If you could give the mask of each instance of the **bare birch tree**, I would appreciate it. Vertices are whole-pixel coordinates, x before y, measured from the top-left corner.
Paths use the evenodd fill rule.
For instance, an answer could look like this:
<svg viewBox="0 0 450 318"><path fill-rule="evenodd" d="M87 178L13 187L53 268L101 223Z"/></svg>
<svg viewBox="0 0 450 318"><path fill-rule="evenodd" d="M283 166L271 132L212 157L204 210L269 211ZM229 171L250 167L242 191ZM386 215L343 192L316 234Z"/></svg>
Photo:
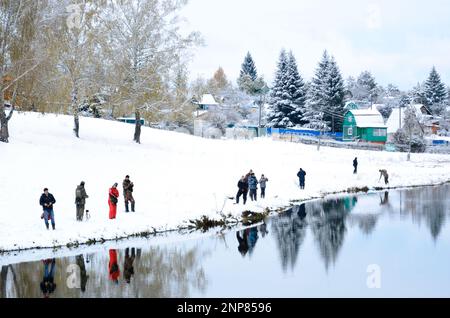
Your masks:
<svg viewBox="0 0 450 318"><path fill-rule="evenodd" d="M141 111L153 112L160 103L165 101L165 96L169 88L170 71L177 63L182 55L186 53L189 48L199 43L199 35L193 32L185 36L180 33L180 19L177 14L180 8L186 4L187 0L145 0L125 1L113 0L108 2L106 7L102 12L102 19L108 36L109 56L116 82L114 101L126 109L134 111L136 121L134 136L134 141L140 144L141 126Z"/></svg>
<svg viewBox="0 0 450 318"><path fill-rule="evenodd" d="M48 51L53 53L56 60L54 61L59 80L69 83L70 91L70 108L74 118L74 135L79 138L80 123L79 120L79 104L81 99L87 96L98 87L96 73L97 66L100 62L101 46L101 39L98 18L102 3L98 1L75 1L65 0L61 1L53 2L52 8L55 12L56 19L55 19L51 29L46 29L46 43Z"/></svg>

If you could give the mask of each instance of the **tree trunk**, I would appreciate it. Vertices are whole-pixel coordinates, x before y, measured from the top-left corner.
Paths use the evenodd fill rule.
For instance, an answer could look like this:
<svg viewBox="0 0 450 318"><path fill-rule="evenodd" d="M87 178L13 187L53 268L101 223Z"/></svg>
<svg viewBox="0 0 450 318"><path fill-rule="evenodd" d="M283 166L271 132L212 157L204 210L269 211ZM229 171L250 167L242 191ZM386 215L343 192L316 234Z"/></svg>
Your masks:
<svg viewBox="0 0 450 318"><path fill-rule="evenodd" d="M136 110L135 115L136 122L135 127L134 140L135 142L140 144L141 126L141 119L139 110Z"/></svg>
<svg viewBox="0 0 450 318"><path fill-rule="evenodd" d="M0 87L0 138L0 142L3 142L8 143L9 141L9 137L8 122L10 119L12 115L14 108L15 107L11 106L12 108L8 116L6 116L6 114L4 102L3 91L2 87Z"/></svg>
<svg viewBox="0 0 450 318"><path fill-rule="evenodd" d="M334 113L332 116L332 132L334 133L335 132L334 119Z"/></svg>
<svg viewBox="0 0 450 318"><path fill-rule="evenodd" d="M74 117L74 130L73 128L76 137L79 138L79 117L78 98L78 90L76 84L73 84L72 95L72 105L71 105Z"/></svg>
<svg viewBox="0 0 450 318"><path fill-rule="evenodd" d="M8 121L6 116L4 106L0 106L0 124L1 128L0 129L0 142L8 143L9 139L8 125Z"/></svg>

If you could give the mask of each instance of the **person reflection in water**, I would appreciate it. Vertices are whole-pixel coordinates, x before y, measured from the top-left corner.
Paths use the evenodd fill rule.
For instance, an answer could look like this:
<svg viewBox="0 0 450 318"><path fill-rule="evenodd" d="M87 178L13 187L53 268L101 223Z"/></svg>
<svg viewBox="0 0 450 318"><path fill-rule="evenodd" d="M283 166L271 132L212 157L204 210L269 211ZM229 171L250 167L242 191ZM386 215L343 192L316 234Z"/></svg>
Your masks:
<svg viewBox="0 0 450 318"><path fill-rule="evenodd" d="M384 196L383 198L380 194L380 205L385 205L389 203L389 192L387 191L384 192Z"/></svg>
<svg viewBox="0 0 450 318"><path fill-rule="evenodd" d="M306 217L305 205L304 203L299 206L299 209L297 213L298 217L302 220Z"/></svg>
<svg viewBox="0 0 450 318"><path fill-rule="evenodd" d="M261 234L262 237L264 238L266 234L268 234L267 228L267 224L263 221L263 225L262 223L259 227L259 230Z"/></svg>
<svg viewBox="0 0 450 318"><path fill-rule="evenodd" d="M126 281L129 284L131 282L131 278L134 273L134 270L133 263L135 259L135 248L132 248L131 251L131 257L129 253L129 248L126 248L125 254L124 269L124 277Z"/></svg>
<svg viewBox="0 0 450 318"><path fill-rule="evenodd" d="M258 239L258 231L257 227L254 227L246 230L249 231L248 238L248 242L249 254L250 256L253 252L255 246Z"/></svg>
<svg viewBox="0 0 450 318"><path fill-rule="evenodd" d="M109 277L114 283L118 284L119 281L118 281L120 274L120 270L118 265L117 256L117 251L114 249L110 249L109 252Z"/></svg>
<svg viewBox="0 0 450 318"><path fill-rule="evenodd" d="M44 275L43 280L40 284L40 288L44 295L44 298L48 298L50 294L54 292L56 288L56 284L54 282L55 269L56 261L54 257L53 259L49 259L43 260L44 266Z"/></svg>
<svg viewBox="0 0 450 318"><path fill-rule="evenodd" d="M248 251L249 247L247 237L248 239L248 234L247 230L244 230L242 231L243 235L241 238L241 231L237 231L236 234L237 239L239 243L238 250L241 254L244 257Z"/></svg>
<svg viewBox="0 0 450 318"><path fill-rule="evenodd" d="M76 263L80 269L81 282L80 286L83 293L86 291L86 286L89 276L86 271L85 264L84 256L82 254L77 256L76 257Z"/></svg>

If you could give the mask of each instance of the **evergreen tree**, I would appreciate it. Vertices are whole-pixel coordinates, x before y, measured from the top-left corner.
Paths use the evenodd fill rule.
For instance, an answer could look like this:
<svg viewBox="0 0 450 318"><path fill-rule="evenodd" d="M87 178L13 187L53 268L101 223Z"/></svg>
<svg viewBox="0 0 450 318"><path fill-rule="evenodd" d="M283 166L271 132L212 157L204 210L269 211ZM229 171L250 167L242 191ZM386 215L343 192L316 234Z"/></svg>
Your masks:
<svg viewBox="0 0 450 318"><path fill-rule="evenodd" d="M328 73L330 61L327 51L324 51L322 58L318 65L308 91L306 105L306 110L304 114L304 119L308 123L304 125L307 128L324 130L328 130L328 125L324 121L324 115L323 111L327 105L325 89L325 82L328 77Z"/></svg>
<svg viewBox="0 0 450 318"><path fill-rule="evenodd" d="M371 103L375 102L378 96L378 87L374 77L373 76L369 71L363 71L359 76L357 80L358 94L358 99L362 101L366 101Z"/></svg>
<svg viewBox="0 0 450 318"><path fill-rule="evenodd" d="M445 86L442 82L439 74L434 66L433 67L429 76L425 83L424 88L427 106L428 106L434 115L440 115L442 111L443 107L447 100L447 91Z"/></svg>
<svg viewBox="0 0 450 318"><path fill-rule="evenodd" d="M241 67L240 76L241 77L245 75L249 75L251 77L252 81L255 81L257 78L257 70L250 52L248 52Z"/></svg>
<svg viewBox="0 0 450 318"><path fill-rule="evenodd" d="M248 52L241 67L240 75L237 81L239 89L244 92L250 95L259 95L263 93L265 88L267 85L262 77L258 77L256 67L254 62L249 52Z"/></svg>
<svg viewBox="0 0 450 318"><path fill-rule="evenodd" d="M418 83L417 84L417 85L413 87L413 88L409 93L410 99L412 104L413 103L423 104L427 106L428 106L424 84Z"/></svg>
<svg viewBox="0 0 450 318"><path fill-rule="evenodd" d="M331 129L333 132L341 130L342 117L344 112L344 83L338 67L333 57L330 57L325 50L317 68L308 93L304 118L307 122L306 127L316 129L322 129L326 130Z"/></svg>
<svg viewBox="0 0 450 318"><path fill-rule="evenodd" d="M344 89L344 82L341 74L337 64L335 61L334 57L331 57L327 89L328 95L328 107L326 112L325 110L324 119L329 123L331 123L331 128L332 132L342 131L342 126L344 111L344 98L345 94Z"/></svg>
<svg viewBox="0 0 450 318"><path fill-rule="evenodd" d="M291 122L295 125L302 125L306 123L303 119L303 115L305 111L305 106L306 96L305 85L301 76L299 73L297 63L292 51L288 55L287 67L286 72L286 87L290 101L291 112L288 114Z"/></svg>
<svg viewBox="0 0 450 318"><path fill-rule="evenodd" d="M280 128L292 127L294 125L288 116L292 112L291 101L287 87L288 59L285 49L283 49L280 54L273 87L270 94L269 103L270 107L267 116L267 122L269 127Z"/></svg>

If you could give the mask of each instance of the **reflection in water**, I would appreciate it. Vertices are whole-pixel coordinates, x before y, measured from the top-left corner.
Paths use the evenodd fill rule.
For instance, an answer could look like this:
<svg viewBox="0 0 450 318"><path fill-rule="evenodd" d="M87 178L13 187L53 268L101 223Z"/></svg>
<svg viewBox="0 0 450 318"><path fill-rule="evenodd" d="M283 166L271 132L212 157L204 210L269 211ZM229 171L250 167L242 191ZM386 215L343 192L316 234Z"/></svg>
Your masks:
<svg viewBox="0 0 450 318"><path fill-rule="evenodd" d="M117 251L114 249L110 249L109 252L109 266L108 264L109 272L109 276L110 280L117 284L119 283L120 270L118 264L117 255Z"/></svg>
<svg viewBox="0 0 450 318"><path fill-rule="evenodd" d="M258 234L258 230L257 226L252 228L248 228L244 230L236 232L236 237L238 241L238 250L244 258L248 251L249 256L251 256L254 250L256 243L257 242L259 237ZM265 232L264 232L263 236L267 233L265 229L263 228Z"/></svg>
<svg viewBox="0 0 450 318"><path fill-rule="evenodd" d="M204 270L201 265L206 251L199 252L197 247L187 249L156 247L150 247L144 253L141 249L131 248L127 250L110 249L103 253L94 254L88 258L82 255L57 259L53 259L37 262L22 263L2 266L0 282L0 297L35 298L47 297L49 294L53 297L86 297L91 298L126 297L161 298L174 297L189 297L191 291L202 292L206 289L207 281ZM65 270L76 263L80 268L80 288L69 288L67 284L68 274ZM126 281L130 277L130 284Z"/></svg>
<svg viewBox="0 0 450 318"><path fill-rule="evenodd" d="M264 220L263 222L260 226L259 224L259 232L260 232L262 237L264 238L266 235L267 234L269 233L267 229L267 225Z"/></svg>
<svg viewBox="0 0 450 318"><path fill-rule="evenodd" d="M389 191L385 191L383 196L381 192L380 193L380 205L390 205L389 202Z"/></svg>
<svg viewBox="0 0 450 318"><path fill-rule="evenodd" d="M345 218L347 214L346 204L346 200L342 199L333 199L322 202L314 202L313 205L322 205L314 209L310 219L310 225L315 241L319 248L320 254L324 262L327 271L331 263L334 264L337 258L339 252L344 242L344 238L346 231Z"/></svg>
<svg viewBox="0 0 450 318"><path fill-rule="evenodd" d="M448 187L442 186L444 187L426 187L418 191L415 189L407 190L403 191L404 206L403 209L405 213L411 215L413 222L420 224L425 220L426 225L429 229L434 240L437 239L446 221L446 207L448 209L445 201L441 199L448 196Z"/></svg>
<svg viewBox="0 0 450 318"><path fill-rule="evenodd" d="M131 251L131 257L129 251L131 249L127 248L126 247L125 254L124 271L124 275L125 279L128 284L131 282L131 278L133 274L134 276L134 269L133 265L135 257L135 248L132 248Z"/></svg>
<svg viewBox="0 0 450 318"><path fill-rule="evenodd" d="M76 256L76 263L78 266L80 270L80 288L83 293L86 291L86 286L89 275L87 275L84 257L81 253L81 255Z"/></svg>
<svg viewBox="0 0 450 318"><path fill-rule="evenodd" d="M281 260L283 271L287 271L288 265L292 269L295 267L299 251L299 249L305 238L306 232L306 222L298 215L303 213L301 208L296 206L283 213L277 218L272 221L272 231L275 239L278 244L278 248Z"/></svg>
<svg viewBox="0 0 450 318"><path fill-rule="evenodd" d="M236 233L236 237L238 241L238 250L241 254L244 257L247 253L249 248L248 245L248 232L244 230L245 231L237 231ZM241 235L242 232L242 237Z"/></svg>
<svg viewBox="0 0 450 318"><path fill-rule="evenodd" d="M448 239L438 238L448 234L447 215L450 211L449 186L443 186L409 190L374 193L358 196L338 197L310 202L293 207L278 216L267 220L258 226L224 234L220 237L225 244L217 244L216 238L207 238L157 246L136 245L121 249L96 246L99 252L88 255L79 254L75 256L32 262L2 265L0 279L0 297L94 297L98 298L119 297L191 297L218 295L233 296L236 291L236 282L228 277L240 277L243 268L233 262L251 262L252 270L245 272L245 278L252 282L261 281L261 285L245 284L247 296L252 297L251 288L270 297L278 295L276 290L264 290L265 286L279 285L293 297L307 293L298 289L297 281L289 287L293 280L318 286L328 282L326 293L344 281L349 289L353 286L360 286L360 271L355 266L369 262L389 263L395 254L395 266L387 268L393 280L397 279L396 291L399 296L412 290L431 290L444 291L443 295L450 296L450 287L438 284L450 280L450 273L445 276L450 266ZM67 268L78 264L80 288L68 288L67 283ZM432 271L425 272L426 279L412 280L413 273L428 266L435 264ZM277 271L265 272L266 268L280 267L284 276L277 276ZM353 287L352 296L370 292ZM233 247L228 249L226 237L233 241ZM296 271L299 259L303 261L301 271ZM285 281L285 271L293 271ZM423 239L423 229L430 242ZM236 244L241 256L236 253ZM337 262L346 266L335 266Z"/></svg>
<svg viewBox="0 0 450 318"><path fill-rule="evenodd" d="M40 284L40 288L45 298L48 298L50 294L54 292L56 288L56 285L54 281L55 269L56 261L54 257L53 259L51 259L43 260L44 268L44 273L43 280Z"/></svg>

